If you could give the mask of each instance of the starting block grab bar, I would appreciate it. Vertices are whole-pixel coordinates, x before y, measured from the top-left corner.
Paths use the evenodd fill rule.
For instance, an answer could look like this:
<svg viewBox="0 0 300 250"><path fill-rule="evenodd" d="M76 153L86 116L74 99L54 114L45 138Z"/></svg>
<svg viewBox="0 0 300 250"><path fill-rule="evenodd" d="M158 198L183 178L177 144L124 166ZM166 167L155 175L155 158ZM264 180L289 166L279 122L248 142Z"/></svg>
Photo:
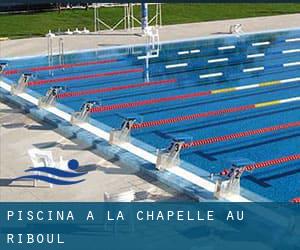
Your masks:
<svg viewBox="0 0 300 250"><path fill-rule="evenodd" d="M88 101L82 105L80 111L73 114L71 118L71 122L72 124L76 124L84 122L88 122L90 114L91 111L93 107L101 104L97 101Z"/></svg>
<svg viewBox="0 0 300 250"><path fill-rule="evenodd" d="M39 107L43 107L43 108L54 105L57 96L61 91L65 90L65 87L61 86L53 86L47 91L46 95L40 98L38 104Z"/></svg>
<svg viewBox="0 0 300 250"><path fill-rule="evenodd" d="M13 84L11 90L11 94L15 95L18 94L23 93L28 85L30 78L32 77L32 73L23 73L20 77L17 83L18 84Z"/></svg>
<svg viewBox="0 0 300 250"><path fill-rule="evenodd" d="M131 138L130 139L132 129L134 124L142 122L143 119L142 116L141 116L137 114L127 114L129 115L125 115L125 117L121 125L121 128L119 129L113 129L110 133L110 138L109 140L110 144L119 144L127 142L130 142Z"/></svg>

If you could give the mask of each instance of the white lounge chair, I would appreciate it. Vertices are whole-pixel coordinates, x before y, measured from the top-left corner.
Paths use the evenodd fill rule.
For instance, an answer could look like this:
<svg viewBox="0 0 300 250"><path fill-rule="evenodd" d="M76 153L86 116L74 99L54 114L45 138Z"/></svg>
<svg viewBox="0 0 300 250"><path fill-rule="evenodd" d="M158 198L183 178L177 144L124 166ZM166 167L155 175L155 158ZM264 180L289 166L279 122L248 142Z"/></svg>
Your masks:
<svg viewBox="0 0 300 250"><path fill-rule="evenodd" d="M115 194L110 194L106 192L104 194L104 201L107 202L130 202L134 201L135 197L135 192L132 190L126 192Z"/></svg>
<svg viewBox="0 0 300 250"><path fill-rule="evenodd" d="M55 167L55 163L53 159L52 152L50 151L44 151L34 148L28 150L28 153L32 162L34 168L41 167ZM37 180L33 180L33 184L36 188L37 184ZM41 173L37 171L38 172L34 172L38 175ZM50 184L51 189L53 185L54 184ZM50 176L52 175L47 175Z"/></svg>
<svg viewBox="0 0 300 250"><path fill-rule="evenodd" d="M135 192L132 190L121 193L115 194L110 194L106 192L104 194L104 201L107 202L130 202L134 201L135 197ZM122 212L125 212L129 217L127 221L131 231L133 232L134 231L134 227L133 212L131 211L131 207L126 204L123 205L125 206L121 205L119 206L122 207ZM112 222L113 224L113 230L116 234L118 221L116 220ZM106 219L104 225L104 230L107 230L108 222ZM110 208L109 204L108 207L109 208Z"/></svg>
<svg viewBox="0 0 300 250"><path fill-rule="evenodd" d="M64 170L68 170L67 161L64 161L62 157L60 157L60 159L58 163L55 162L51 151L46 151L35 148L33 148L28 150L28 153L32 162L34 168L39 167L49 167L58 168ZM37 180L34 180L33 183L34 186L37 186ZM40 174L37 170L36 174L38 175ZM51 189L53 185L54 184L50 184ZM48 174L49 177L52 175Z"/></svg>

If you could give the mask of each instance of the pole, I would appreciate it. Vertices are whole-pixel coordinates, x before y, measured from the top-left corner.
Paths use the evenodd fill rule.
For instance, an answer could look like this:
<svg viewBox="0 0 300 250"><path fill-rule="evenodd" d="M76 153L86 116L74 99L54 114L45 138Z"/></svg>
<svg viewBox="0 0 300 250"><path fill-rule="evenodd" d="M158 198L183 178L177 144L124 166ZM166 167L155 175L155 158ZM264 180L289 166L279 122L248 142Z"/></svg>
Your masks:
<svg viewBox="0 0 300 250"><path fill-rule="evenodd" d="M145 31L148 27L148 3L142 3L141 6L141 13L142 27L142 31Z"/></svg>

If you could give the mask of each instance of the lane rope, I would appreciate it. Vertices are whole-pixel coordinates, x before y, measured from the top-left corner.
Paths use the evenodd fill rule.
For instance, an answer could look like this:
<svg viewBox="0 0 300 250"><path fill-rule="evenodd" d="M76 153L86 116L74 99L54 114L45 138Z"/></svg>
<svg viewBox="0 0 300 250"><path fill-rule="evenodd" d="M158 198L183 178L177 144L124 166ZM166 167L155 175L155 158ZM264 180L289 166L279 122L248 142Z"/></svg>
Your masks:
<svg viewBox="0 0 300 250"><path fill-rule="evenodd" d="M300 205L300 197L295 197L297 198L294 198L290 201L293 203L299 203Z"/></svg>
<svg viewBox="0 0 300 250"><path fill-rule="evenodd" d="M110 87L104 88L91 89L79 91L69 92L62 93L57 96L59 98L78 97L78 96L89 95L100 93L111 92L121 90L136 88L145 87L149 86L167 84L176 83L176 79L166 79L168 80L163 80L146 82L134 84L125 85L121 86Z"/></svg>
<svg viewBox="0 0 300 250"><path fill-rule="evenodd" d="M252 171L256 169L265 168L270 166L282 164L287 162L299 160L300 158L300 154L294 154L296 155L292 155L276 159L274 159L262 162L249 165L243 167L241 168L245 171Z"/></svg>
<svg viewBox="0 0 300 250"><path fill-rule="evenodd" d="M288 162L293 161L300 160L300 154L294 154L296 155L291 155L280 158L269 160L261 162L248 165L241 167L238 168L239 172L241 173L245 171L252 171L258 169L264 168L276 165L279 165ZM228 176L231 172L231 171L227 169L223 169L219 174L221 176Z"/></svg>
<svg viewBox="0 0 300 250"><path fill-rule="evenodd" d="M95 74L83 75L74 76L57 78L52 79L48 79L42 80L32 81L28 83L29 86L33 86L47 84L52 83L63 82L67 81L78 80L87 79L104 77L109 76L119 75L126 74L143 72L143 69L141 68L136 68L134 69L122 70L107 72Z"/></svg>
<svg viewBox="0 0 300 250"><path fill-rule="evenodd" d="M285 99L259 103L236 107L219 110L205 112L203 113L199 113L188 115L169 118L138 123L132 125L132 129L138 129L157 126L180 122L197 119L207 117L216 116L231 113L243 111L250 110L257 108L261 108L271 106L277 105L285 103L289 103L297 101L300 101L300 96L296 97Z"/></svg>
<svg viewBox="0 0 300 250"><path fill-rule="evenodd" d="M300 126L300 121L295 121L297 122L294 122L267 127L258 129L241 132L220 136L204 139L197 140L189 142L183 144L182 147L184 149L192 147L196 147L208 144L211 144L219 142L232 140L240 138L245 137L256 135L273 132Z"/></svg>
<svg viewBox="0 0 300 250"><path fill-rule="evenodd" d="M85 66L95 65L106 64L110 63L117 62L117 59L105 59L107 60L89 61L77 63L73 63L61 65L47 66L43 66L30 68L16 69L7 70L2 73L5 75L11 75L24 72L36 72L50 70L62 69L78 67Z"/></svg>
<svg viewBox="0 0 300 250"><path fill-rule="evenodd" d="M300 77L298 78L294 78L265 82L261 83L242 86L228 88L224 88L215 90L211 90L180 95L151 99L132 102L114 104L98 107L93 108L91 112L95 113L100 112L113 111L111 110L119 109L132 108L140 106L149 105L165 102L168 102L178 100L182 100L199 97L212 95L217 94L227 93L231 92L257 88L270 86L278 84L283 84L293 82L300 81Z"/></svg>

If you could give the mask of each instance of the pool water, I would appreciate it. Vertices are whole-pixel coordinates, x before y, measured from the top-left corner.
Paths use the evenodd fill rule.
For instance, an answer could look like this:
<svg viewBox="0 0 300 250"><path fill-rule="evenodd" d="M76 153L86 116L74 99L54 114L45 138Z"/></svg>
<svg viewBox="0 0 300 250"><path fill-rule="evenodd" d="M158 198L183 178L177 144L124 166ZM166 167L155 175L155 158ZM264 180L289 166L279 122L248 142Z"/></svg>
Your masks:
<svg viewBox="0 0 300 250"><path fill-rule="evenodd" d="M79 111L81 106L87 101L99 101L99 106L93 109L92 118L112 128L119 128L126 116L134 114L142 118L142 123L159 121L155 126L137 126L132 132L133 137L158 149L169 147L172 138L183 135L197 140L215 137L300 121L300 29L248 34L237 36L232 35L164 43L160 45L159 56L148 59L144 58L149 50L148 46L142 45L101 50L69 53L64 56L64 66L59 66L59 55L54 56L51 66L46 56L7 59L8 65L3 76L16 82L23 72L33 72L29 88L43 97L51 86L65 86L65 92L60 95L57 102L67 107L70 112ZM300 130L298 125L287 128L238 138L185 149L181 151L181 160L209 172L219 172L238 159L248 159L253 162L260 162L300 153ZM300 161L294 161L245 173L241 180L242 187L270 200L287 201L300 195ZM251 105L254 108L212 115L211 112ZM210 115L200 115L194 119L170 119L196 114L208 113ZM269 105L256 105L261 103L268 103ZM165 123L160 121L171 118ZM277 100L289 100L281 103Z"/></svg>

